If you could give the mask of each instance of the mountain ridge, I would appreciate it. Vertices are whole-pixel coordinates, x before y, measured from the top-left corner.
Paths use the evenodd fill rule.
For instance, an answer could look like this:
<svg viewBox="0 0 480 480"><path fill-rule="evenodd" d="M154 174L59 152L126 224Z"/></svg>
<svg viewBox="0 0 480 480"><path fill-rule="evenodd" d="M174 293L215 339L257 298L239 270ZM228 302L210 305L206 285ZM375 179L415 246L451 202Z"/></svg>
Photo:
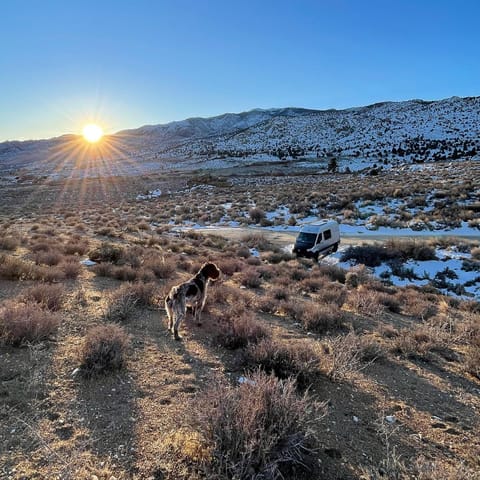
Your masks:
<svg viewBox="0 0 480 480"><path fill-rule="evenodd" d="M215 160L224 160L233 165L241 163L241 159L255 162L299 158L326 158L334 156L349 158L374 158L380 161L402 161L413 162L443 160L474 157L480 149L480 97L452 97L440 100L415 99L399 102L387 101L359 107L321 110L296 107L258 109L237 113L226 113L212 117L192 117L184 120L123 130L105 137L97 149L83 145L81 135L67 134L49 139L0 142L0 168L13 170L21 168L37 169L39 162L43 162L43 170L48 170L47 166L56 164L57 172L63 164L78 167L74 157L80 152L93 161L101 153L102 161L135 161L140 166L169 168L174 165L203 167L202 161L209 161L210 166L222 166L225 162L211 162Z"/></svg>

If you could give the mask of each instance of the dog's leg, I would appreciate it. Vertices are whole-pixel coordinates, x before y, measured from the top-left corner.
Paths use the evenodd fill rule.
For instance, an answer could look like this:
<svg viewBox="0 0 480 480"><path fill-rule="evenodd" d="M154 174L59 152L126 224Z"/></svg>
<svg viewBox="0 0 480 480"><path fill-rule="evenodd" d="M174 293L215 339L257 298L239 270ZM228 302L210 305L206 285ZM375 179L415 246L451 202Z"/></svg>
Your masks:
<svg viewBox="0 0 480 480"><path fill-rule="evenodd" d="M168 321L168 330L172 332L173 324L173 319L174 313L172 307L172 301L171 299L168 295L165 300L165 308L167 313Z"/></svg>
<svg viewBox="0 0 480 480"><path fill-rule="evenodd" d="M175 319L173 327L174 339L178 340L182 339L178 333L179 328L186 315L186 302L184 297L180 296L177 298L177 302L174 306L175 315Z"/></svg>

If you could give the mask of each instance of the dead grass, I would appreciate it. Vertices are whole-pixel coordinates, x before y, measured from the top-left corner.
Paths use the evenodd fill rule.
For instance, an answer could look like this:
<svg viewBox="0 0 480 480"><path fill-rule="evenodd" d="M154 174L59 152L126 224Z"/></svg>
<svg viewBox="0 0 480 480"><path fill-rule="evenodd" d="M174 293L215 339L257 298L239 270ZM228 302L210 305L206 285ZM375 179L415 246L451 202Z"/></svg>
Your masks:
<svg viewBox="0 0 480 480"><path fill-rule="evenodd" d="M126 355L130 340L123 328L117 325L103 325L94 327L87 332L80 354L81 370L82 374L86 377L91 377L100 374L114 371L122 369L125 365L126 361Z"/></svg>
<svg viewBox="0 0 480 480"><path fill-rule="evenodd" d="M19 346L23 344L42 341L47 339L56 332L61 320L58 315L49 311L42 309L38 304L25 304L12 301L7 303L0 307L0 338L4 343Z"/></svg>
<svg viewBox="0 0 480 480"><path fill-rule="evenodd" d="M280 381L274 377L259 372L252 375L249 381L236 388L220 384L211 388L195 402L194 428L202 437L203 443L210 453L203 465L207 477L212 479L229 478L262 478L269 479L302 477L307 474L314 475L316 469L315 454L317 443L311 427L325 414L325 407L311 399L307 394L300 396L296 393L295 382L290 380Z"/></svg>

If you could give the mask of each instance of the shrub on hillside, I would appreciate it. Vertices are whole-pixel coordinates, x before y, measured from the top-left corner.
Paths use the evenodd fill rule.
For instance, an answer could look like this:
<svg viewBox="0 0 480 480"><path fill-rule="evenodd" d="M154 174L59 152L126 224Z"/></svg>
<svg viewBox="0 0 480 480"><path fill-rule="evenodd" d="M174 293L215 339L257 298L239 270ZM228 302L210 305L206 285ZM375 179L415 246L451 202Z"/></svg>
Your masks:
<svg viewBox="0 0 480 480"><path fill-rule="evenodd" d="M14 251L19 245L19 241L15 238L11 236L4 236L0 237L0 249Z"/></svg>
<svg viewBox="0 0 480 480"><path fill-rule="evenodd" d="M315 454L317 445L316 439L313 435L314 427L318 429L318 419L325 414L325 405L316 402L306 394L301 396L297 394L294 381L290 380L280 381L276 378L259 372L254 374L244 383L237 387L220 384L207 389L201 398L195 400L193 425L195 430L201 435L204 446L210 453L203 462L205 473L208 478L268 479L291 478L302 478L308 475L316 475L315 471L318 467Z"/></svg>
<svg viewBox="0 0 480 480"><path fill-rule="evenodd" d="M245 352L244 361L245 366L250 369L260 368L268 374L272 373L280 379L294 378L301 389L308 387L315 379L318 375L320 370L320 358L318 352L305 342L293 344L289 343L282 343L269 339L265 339L254 345L250 345Z"/></svg>
<svg viewBox="0 0 480 480"><path fill-rule="evenodd" d="M260 323L251 312L244 311L237 314L232 309L223 316L220 326L222 331L217 337L218 343L229 349L234 349L243 348L250 344L254 344L269 336L269 332L267 328Z"/></svg>
<svg viewBox="0 0 480 480"><path fill-rule="evenodd" d="M106 372L118 370L124 367L126 359L126 353L129 346L129 337L122 327L115 325L103 325L92 328L88 331L83 344L80 355L81 365L81 371L84 376L89 377Z"/></svg>
<svg viewBox="0 0 480 480"><path fill-rule="evenodd" d="M58 315L43 309L38 304L28 304L9 302L0 308L0 337L5 343L17 346L24 343L37 342L46 339L56 331L60 322L60 318Z"/></svg>
<svg viewBox="0 0 480 480"><path fill-rule="evenodd" d="M319 333L325 333L343 328L346 317L345 313L335 304L324 304L309 302L288 301L283 305L284 311L296 321L300 323L305 330L312 331Z"/></svg>
<svg viewBox="0 0 480 480"><path fill-rule="evenodd" d="M41 284L30 287L23 295L26 302L35 302L52 311L56 311L62 308L65 295L65 290L62 285L54 284Z"/></svg>
<svg viewBox="0 0 480 480"><path fill-rule="evenodd" d="M100 245L93 249L89 253L89 258L96 262L104 262L115 263L119 262L123 255L124 251L122 247L111 243L106 242L102 242Z"/></svg>

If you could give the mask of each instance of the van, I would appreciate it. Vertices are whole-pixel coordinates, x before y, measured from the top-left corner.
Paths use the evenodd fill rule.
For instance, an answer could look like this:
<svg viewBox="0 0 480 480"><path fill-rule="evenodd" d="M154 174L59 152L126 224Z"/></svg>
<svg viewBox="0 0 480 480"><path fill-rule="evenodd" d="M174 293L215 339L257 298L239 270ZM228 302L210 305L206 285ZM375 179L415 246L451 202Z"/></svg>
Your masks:
<svg viewBox="0 0 480 480"><path fill-rule="evenodd" d="M301 229L298 235L292 252L299 257L313 258L317 261L320 256L325 256L333 252L337 251L340 240L339 224L335 221L331 220L324 220L304 225Z"/></svg>

